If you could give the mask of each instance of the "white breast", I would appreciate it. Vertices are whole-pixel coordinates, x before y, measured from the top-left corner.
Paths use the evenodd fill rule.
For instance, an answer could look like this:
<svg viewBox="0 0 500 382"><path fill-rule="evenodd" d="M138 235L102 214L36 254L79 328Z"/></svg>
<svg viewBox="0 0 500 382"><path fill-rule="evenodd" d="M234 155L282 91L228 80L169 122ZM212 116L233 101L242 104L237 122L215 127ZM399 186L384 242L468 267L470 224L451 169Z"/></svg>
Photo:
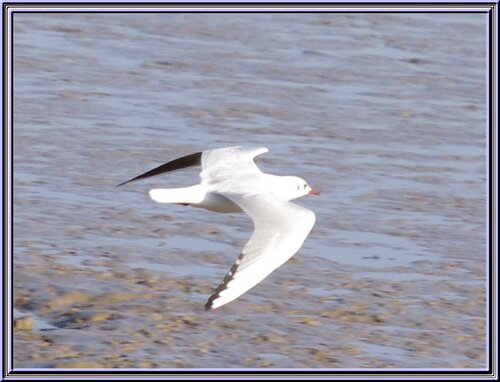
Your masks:
<svg viewBox="0 0 500 382"><path fill-rule="evenodd" d="M242 212L242 210L237 204L233 202L229 199L219 194L211 193L206 193L205 197L201 203L197 204L193 204L193 206L207 209L216 212L223 213Z"/></svg>

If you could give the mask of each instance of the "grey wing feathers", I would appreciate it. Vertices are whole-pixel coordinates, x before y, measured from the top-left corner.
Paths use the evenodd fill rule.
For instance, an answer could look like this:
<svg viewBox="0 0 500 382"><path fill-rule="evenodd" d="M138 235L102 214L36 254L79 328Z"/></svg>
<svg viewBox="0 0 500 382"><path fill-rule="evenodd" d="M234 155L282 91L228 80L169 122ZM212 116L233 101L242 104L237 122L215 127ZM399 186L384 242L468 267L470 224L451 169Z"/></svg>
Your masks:
<svg viewBox="0 0 500 382"><path fill-rule="evenodd" d="M262 172L254 162L254 157L269 151L264 147L255 147L251 148L237 146L220 149L203 151L202 162L202 171L200 176L203 183L218 183L232 178L236 175L240 176L244 174L254 174Z"/></svg>
<svg viewBox="0 0 500 382"><path fill-rule="evenodd" d="M226 275L221 285L219 285L205 305L206 309L215 309L235 299L256 285L295 254L300 248L314 225L315 217L313 212L290 202L278 200L269 195L260 195L244 196L228 194L224 195L236 203L252 217L255 227L255 231L238 258Z"/></svg>

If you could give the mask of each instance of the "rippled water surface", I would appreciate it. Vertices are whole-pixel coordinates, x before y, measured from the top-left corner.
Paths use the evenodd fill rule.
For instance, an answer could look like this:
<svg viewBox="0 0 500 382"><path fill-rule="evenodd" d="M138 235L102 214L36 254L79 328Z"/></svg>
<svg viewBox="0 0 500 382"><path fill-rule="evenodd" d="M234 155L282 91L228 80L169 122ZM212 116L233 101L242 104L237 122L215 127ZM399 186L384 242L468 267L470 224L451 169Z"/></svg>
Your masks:
<svg viewBox="0 0 500 382"><path fill-rule="evenodd" d="M15 367L268 367L273 368L486 367L486 321L486 16L474 14L14 14L14 294L16 318L32 317L37 324L30 330L15 330ZM265 172L299 175L321 191L321 196L302 198L296 202L316 212L316 225L298 254L244 296L219 310L204 312L203 304L234 261L251 232L252 224L243 214L218 214L194 208L154 204L147 195L149 187L189 185L198 181L197 170L174 173L116 188L116 184L180 155L235 144L264 145L271 150L256 161Z"/></svg>

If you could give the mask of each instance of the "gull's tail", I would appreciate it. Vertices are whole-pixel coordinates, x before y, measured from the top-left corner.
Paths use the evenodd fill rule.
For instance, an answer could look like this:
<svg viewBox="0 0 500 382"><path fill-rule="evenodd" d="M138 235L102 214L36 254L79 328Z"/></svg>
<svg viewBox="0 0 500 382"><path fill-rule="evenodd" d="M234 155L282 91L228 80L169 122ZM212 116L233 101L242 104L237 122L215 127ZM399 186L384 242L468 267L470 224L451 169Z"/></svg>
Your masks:
<svg viewBox="0 0 500 382"><path fill-rule="evenodd" d="M189 204L197 204L201 203L205 199L206 191L204 187L200 185L197 185L189 187L182 188L164 189L151 189L149 192L150 198L159 203Z"/></svg>

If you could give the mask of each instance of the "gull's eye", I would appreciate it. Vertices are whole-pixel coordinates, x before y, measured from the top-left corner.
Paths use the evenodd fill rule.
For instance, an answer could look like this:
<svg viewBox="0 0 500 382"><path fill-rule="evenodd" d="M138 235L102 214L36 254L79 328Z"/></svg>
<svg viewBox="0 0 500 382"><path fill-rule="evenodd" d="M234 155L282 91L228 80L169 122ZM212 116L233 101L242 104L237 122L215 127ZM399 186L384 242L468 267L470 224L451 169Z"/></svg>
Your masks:
<svg viewBox="0 0 500 382"><path fill-rule="evenodd" d="M304 190L307 186L307 184L304 184L303 186Z"/></svg>

